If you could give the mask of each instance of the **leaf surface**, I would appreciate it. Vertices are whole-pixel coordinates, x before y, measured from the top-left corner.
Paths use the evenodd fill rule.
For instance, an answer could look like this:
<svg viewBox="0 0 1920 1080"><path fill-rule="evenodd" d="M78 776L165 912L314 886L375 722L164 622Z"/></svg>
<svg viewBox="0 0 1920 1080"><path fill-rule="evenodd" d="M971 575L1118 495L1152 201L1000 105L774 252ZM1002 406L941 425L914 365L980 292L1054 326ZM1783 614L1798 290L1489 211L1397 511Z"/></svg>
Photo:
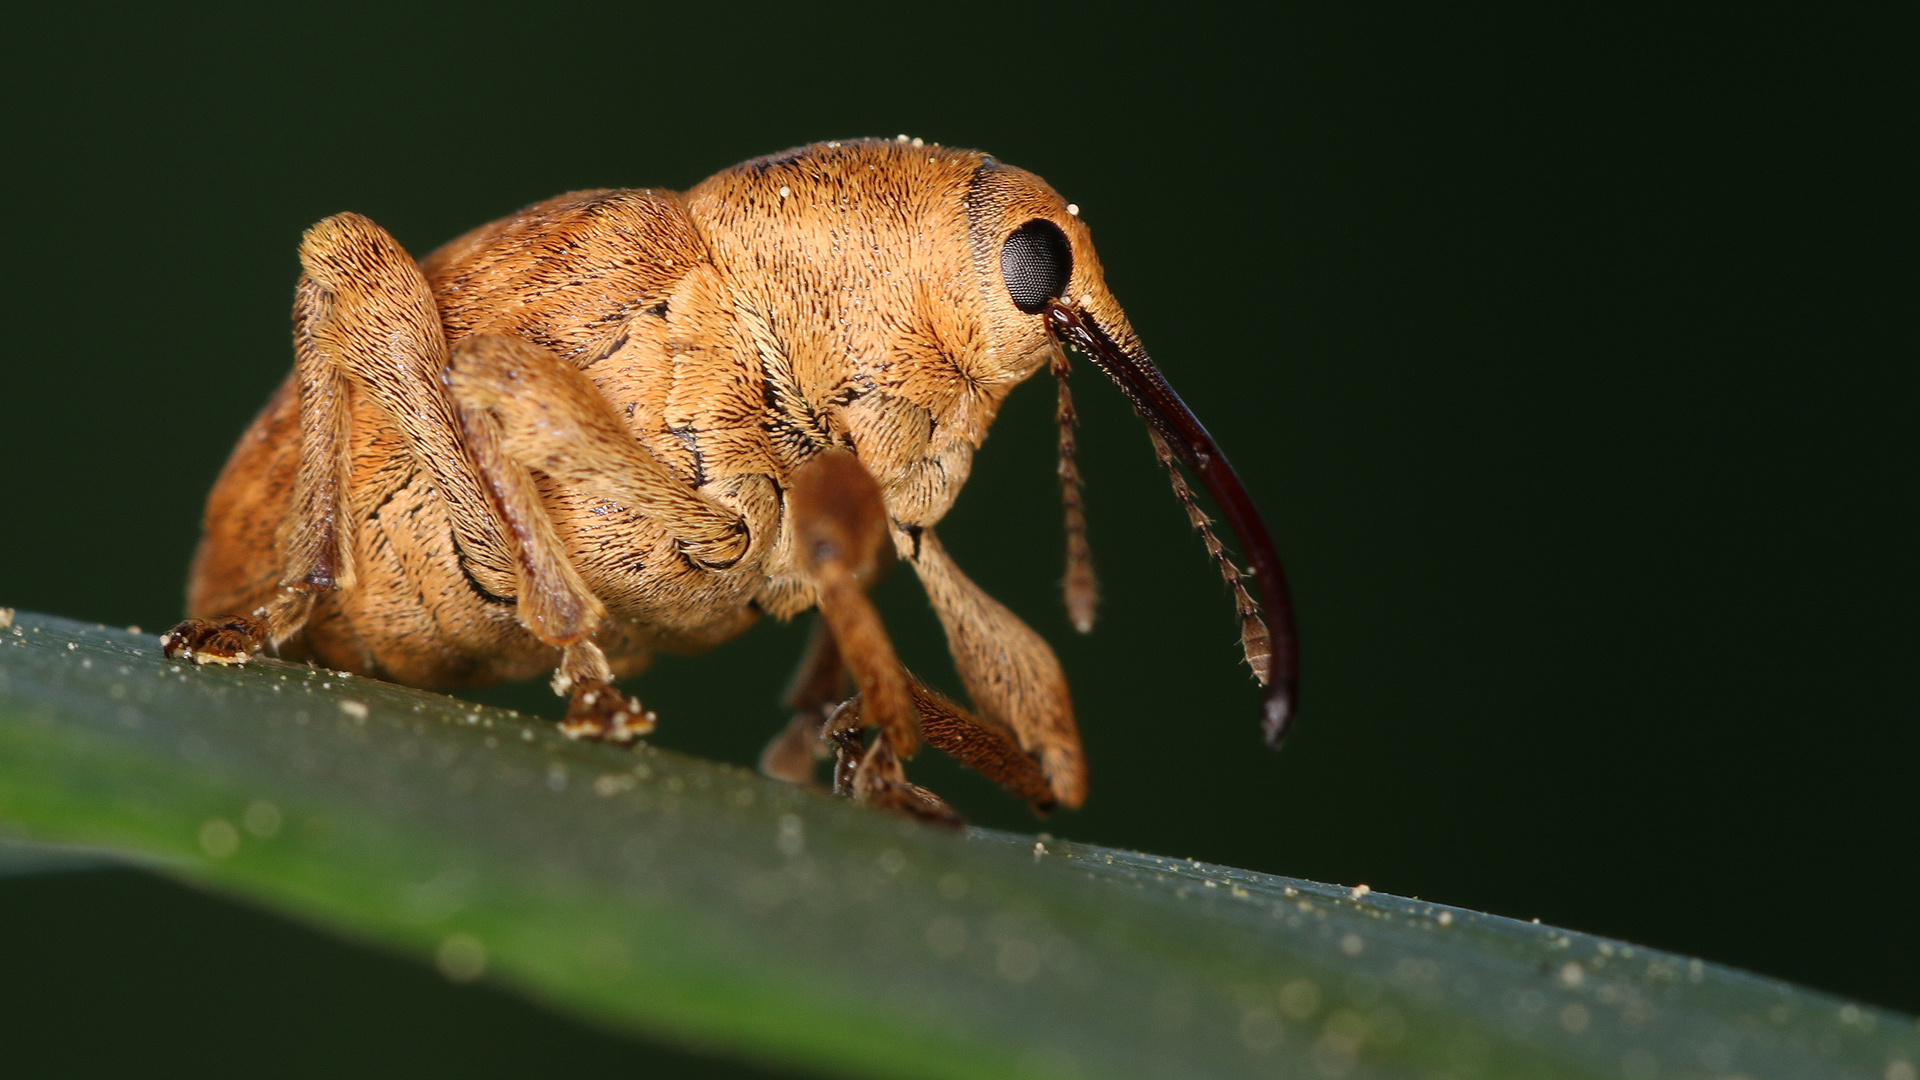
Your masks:
<svg viewBox="0 0 1920 1080"><path fill-rule="evenodd" d="M1861 1077L1912 1080L1920 1043L1914 1019L1653 949L1439 905L1187 861L979 830L956 834L896 819L723 765L647 748L635 752L565 741L547 722L381 682L268 660L238 668L197 668L164 660L153 637L24 613L0 634L0 830L0 872L48 855L36 844L110 853L344 934L436 962L451 979L491 978L566 1012L648 1036L836 1074L881 1077L1511 1076L1516 1077ZM1811 892L1808 917L1834 917Z"/></svg>

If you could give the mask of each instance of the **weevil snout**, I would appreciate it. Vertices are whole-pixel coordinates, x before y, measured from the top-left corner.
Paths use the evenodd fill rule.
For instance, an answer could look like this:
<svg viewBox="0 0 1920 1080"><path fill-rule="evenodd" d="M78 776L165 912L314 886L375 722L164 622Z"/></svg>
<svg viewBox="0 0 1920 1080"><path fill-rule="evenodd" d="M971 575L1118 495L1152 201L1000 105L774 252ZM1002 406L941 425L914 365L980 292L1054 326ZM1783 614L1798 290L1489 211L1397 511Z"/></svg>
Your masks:
<svg viewBox="0 0 1920 1080"><path fill-rule="evenodd" d="M1277 749L1289 729L1297 699L1297 647L1290 599L1282 567L1265 526L1244 487L1217 444L1150 359L1105 282L1088 229L1077 212L1037 177L1019 170L997 165L978 175L968 202L977 262L998 267L1002 296L996 314L1024 334L1026 347L1055 353L1064 344L1076 349L1118 385L1145 422L1179 496L1234 595L1240 618L1243 651L1254 674L1268 689L1261 726L1267 743ZM1084 559L1076 474L1071 463L1072 408L1063 383L1060 408L1063 488L1068 504L1069 558L1068 607L1075 610L1075 561ZM1175 462L1196 474L1228 522L1250 567L1242 571L1214 536ZM1091 625L1090 592L1073 618L1084 629ZM1242 579L1253 576L1265 605L1255 605ZM1065 364L1058 361L1053 371L1064 380Z"/></svg>
<svg viewBox="0 0 1920 1080"><path fill-rule="evenodd" d="M1241 606L1243 648L1250 667L1269 692L1263 708L1262 731L1269 745L1278 749L1288 732L1297 700L1297 647L1290 598L1282 568L1266 529L1241 481L1214 440L1141 349L1122 349L1088 312L1058 299L1044 308L1048 325L1061 341L1071 343L1119 385L1148 425L1164 462L1169 454L1197 474L1233 529L1251 569L1241 572L1219 546L1176 471L1172 472L1175 487ZM1265 602L1265 619L1250 605L1240 578L1253 575Z"/></svg>

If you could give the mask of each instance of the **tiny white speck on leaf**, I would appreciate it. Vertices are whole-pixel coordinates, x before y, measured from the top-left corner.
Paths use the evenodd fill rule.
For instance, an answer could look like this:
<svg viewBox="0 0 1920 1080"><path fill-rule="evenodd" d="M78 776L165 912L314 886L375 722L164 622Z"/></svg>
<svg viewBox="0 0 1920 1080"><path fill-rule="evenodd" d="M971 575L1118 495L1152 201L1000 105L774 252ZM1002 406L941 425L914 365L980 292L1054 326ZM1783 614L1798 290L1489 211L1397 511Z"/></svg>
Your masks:
<svg viewBox="0 0 1920 1080"><path fill-rule="evenodd" d="M465 933L453 933L443 940L436 951L436 965L444 976L451 981L458 983L472 982L484 974L487 963L487 951L483 943L475 936Z"/></svg>
<svg viewBox="0 0 1920 1080"><path fill-rule="evenodd" d="M240 843L240 835L234 825L222 818L212 818L203 823L198 832L197 838L200 846L207 855L215 859L226 859L236 853Z"/></svg>
<svg viewBox="0 0 1920 1080"><path fill-rule="evenodd" d="M791 813L783 813L779 819L776 840L776 848L783 855L790 858L799 856L804 850L804 823L798 815Z"/></svg>
<svg viewBox="0 0 1920 1080"><path fill-rule="evenodd" d="M283 816L276 804L263 800L256 800L247 807L243 815L243 824L248 832L262 839L268 839L278 834L283 824Z"/></svg>

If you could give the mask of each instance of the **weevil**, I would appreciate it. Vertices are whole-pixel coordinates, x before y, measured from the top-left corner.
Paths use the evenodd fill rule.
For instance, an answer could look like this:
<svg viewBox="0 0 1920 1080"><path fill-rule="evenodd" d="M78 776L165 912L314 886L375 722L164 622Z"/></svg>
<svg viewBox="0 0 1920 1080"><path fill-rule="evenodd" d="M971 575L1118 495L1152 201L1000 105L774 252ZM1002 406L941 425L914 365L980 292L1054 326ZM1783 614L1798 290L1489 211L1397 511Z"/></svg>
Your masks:
<svg viewBox="0 0 1920 1080"><path fill-rule="evenodd" d="M683 193L646 188L562 194L470 232L417 262L379 225L353 212L328 217L304 233L294 308L294 368L233 451L211 494L187 592L190 617L163 637L167 654L203 663L242 663L266 650L429 689L551 675L568 735L626 743L651 731L656 717L613 683L641 672L656 652L693 653L732 639L760 617L820 613L786 700L794 715L761 756L764 773L810 783L817 758L834 757L834 790L868 803L939 821L958 820L938 797L906 780L902 765L925 739L1044 811L1083 803L1088 774L1064 675L1048 643L960 571L935 535L1008 391L1045 366L1058 377L1059 461L1067 530L1066 604L1075 626L1091 629L1096 597L1075 463L1067 345L1108 374L1128 396L1237 604L1244 657L1265 685L1264 737L1277 747L1295 708L1296 656L1287 589L1269 535L1225 457L1154 366L1109 290L1080 213L1037 176L984 155L901 138L815 144L731 167ZM934 691L901 666L865 589L896 558L917 574L942 624L971 709ZM1244 571L1215 536L1182 470L1198 477L1238 537Z"/></svg>

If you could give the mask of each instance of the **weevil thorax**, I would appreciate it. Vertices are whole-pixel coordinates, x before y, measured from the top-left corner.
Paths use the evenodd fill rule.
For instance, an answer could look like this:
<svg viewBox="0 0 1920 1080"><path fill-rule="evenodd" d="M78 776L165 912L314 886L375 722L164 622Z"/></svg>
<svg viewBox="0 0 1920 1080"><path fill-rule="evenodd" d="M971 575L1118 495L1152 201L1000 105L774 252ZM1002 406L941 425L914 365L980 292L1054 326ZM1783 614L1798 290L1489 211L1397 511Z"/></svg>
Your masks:
<svg viewBox="0 0 1920 1080"><path fill-rule="evenodd" d="M707 179L684 196L766 381L767 423L778 456L797 463L829 443L851 448L880 483L893 519L903 525L931 525L944 515L967 477L972 458L1009 390L1045 365L1054 348L1042 315L1017 304L1002 266L1009 239L1017 230L1051 227L1065 240L1071 263L1064 293L1125 345L1134 343L1132 330L1106 288L1087 228L1064 200L1038 177L979 153L896 139L820 143L747 162Z"/></svg>

